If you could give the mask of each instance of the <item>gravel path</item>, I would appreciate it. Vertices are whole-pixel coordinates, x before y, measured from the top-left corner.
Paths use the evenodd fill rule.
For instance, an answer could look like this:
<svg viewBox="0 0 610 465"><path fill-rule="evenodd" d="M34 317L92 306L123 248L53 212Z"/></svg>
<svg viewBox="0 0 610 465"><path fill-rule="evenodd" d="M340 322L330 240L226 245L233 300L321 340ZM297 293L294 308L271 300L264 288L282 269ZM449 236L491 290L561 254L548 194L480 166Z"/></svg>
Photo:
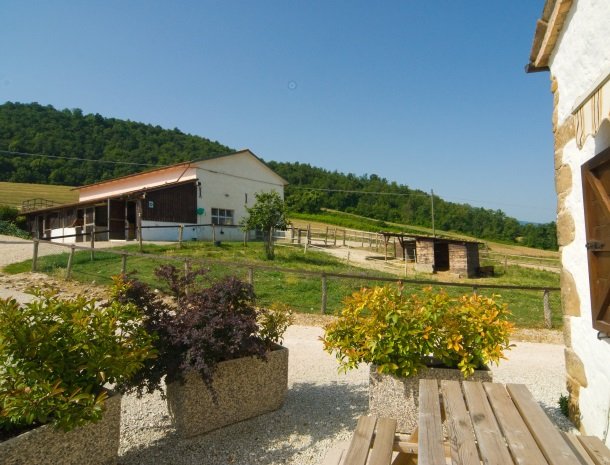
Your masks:
<svg viewBox="0 0 610 465"><path fill-rule="evenodd" d="M368 407L368 366L363 366L346 374L338 374L335 358L323 352L319 338L323 330L317 327L291 326L287 332L285 342L290 351L289 366L289 390L285 404L280 410L191 439L181 439L172 427L165 403L155 394L138 399L134 396L126 396L123 400L122 434L119 464L197 464L201 465L238 464L293 465L319 464L329 448L350 438L359 415L366 414ZM525 383L549 415L564 430L571 430L571 425L558 410L559 394L565 394L565 371L562 345L522 342L507 353L508 359L492 369L495 381Z"/></svg>
<svg viewBox="0 0 610 465"><path fill-rule="evenodd" d="M285 404L280 410L191 439L181 439L174 430L165 404L158 394L145 396L139 399L134 396L124 396L122 405L121 443L119 465L140 464L212 465L229 464L302 465L320 463L328 449L338 443L350 438L358 417L368 411L368 365L344 374L338 373L336 359L323 351L319 338L323 330L319 327L293 325L288 330L283 344L289 348L289 389ZM559 344L517 342L500 366L492 368L495 381L502 382L524 383L555 422L563 429L570 429L571 425L558 410L558 399L565 391L564 345ZM11 244L17 240L0 236L0 266L31 257L32 243ZM0 280L0 296L10 294L20 297L19 275L10 277L3 275ZM43 244L40 250L41 254L57 253L58 246Z"/></svg>

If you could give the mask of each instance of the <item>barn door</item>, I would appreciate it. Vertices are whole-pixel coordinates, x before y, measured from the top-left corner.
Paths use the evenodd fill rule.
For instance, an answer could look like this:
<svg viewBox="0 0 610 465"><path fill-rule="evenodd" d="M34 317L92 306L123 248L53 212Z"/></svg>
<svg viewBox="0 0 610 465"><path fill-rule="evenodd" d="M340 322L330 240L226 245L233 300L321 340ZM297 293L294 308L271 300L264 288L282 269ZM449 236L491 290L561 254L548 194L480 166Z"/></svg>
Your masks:
<svg viewBox="0 0 610 465"><path fill-rule="evenodd" d="M591 295L593 327L599 331L610 334L610 148L605 150L583 165L582 170L584 207L585 213L587 249Z"/></svg>

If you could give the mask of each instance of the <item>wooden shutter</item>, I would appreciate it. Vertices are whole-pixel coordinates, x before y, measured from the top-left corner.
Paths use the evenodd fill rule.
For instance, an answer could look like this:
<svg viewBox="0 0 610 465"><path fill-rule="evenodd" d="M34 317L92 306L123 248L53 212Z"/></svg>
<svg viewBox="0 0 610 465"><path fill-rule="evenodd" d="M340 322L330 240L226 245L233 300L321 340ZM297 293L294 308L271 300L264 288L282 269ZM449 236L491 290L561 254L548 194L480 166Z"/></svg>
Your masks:
<svg viewBox="0 0 610 465"><path fill-rule="evenodd" d="M610 334L610 147L582 166L582 176L587 248L592 311L593 327L599 331Z"/></svg>

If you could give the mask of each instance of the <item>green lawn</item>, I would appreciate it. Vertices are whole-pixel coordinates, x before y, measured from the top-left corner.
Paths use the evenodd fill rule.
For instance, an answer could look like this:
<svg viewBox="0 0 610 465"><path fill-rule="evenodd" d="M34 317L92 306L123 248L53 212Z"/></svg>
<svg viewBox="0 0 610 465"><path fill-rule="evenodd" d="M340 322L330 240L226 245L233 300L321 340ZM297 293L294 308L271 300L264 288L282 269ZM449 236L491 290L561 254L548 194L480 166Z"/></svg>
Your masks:
<svg viewBox="0 0 610 465"><path fill-rule="evenodd" d="M193 267L203 265L209 268L212 277L232 274L247 280L249 267L253 270L254 286L260 306L274 303L285 303L301 313L320 313L322 281L320 275L310 276L306 272L351 274L364 275L363 270L349 265L329 255L311 250L304 254L303 250L286 247L276 247L276 260L272 262L264 260L262 243L249 243L246 248L240 243L224 243L218 247L210 243L188 242L180 249L177 244L162 246L144 244L144 256L128 258L127 265L128 272L137 272L138 278L158 288L162 287L154 276L154 269L163 263L172 263L181 268L188 259ZM543 327L543 291L481 289L477 291L485 295L498 294L513 312L513 320L518 326L533 327ZM95 260L91 261L89 252L77 252L74 258L72 278L86 283L111 284L111 277L121 272L121 259L119 255L107 252L96 252ZM545 287L559 287L559 276L555 273L510 266L496 277L464 280L458 281L472 286L483 285L511 285ZM344 298L362 287L380 284L368 276L356 278L327 277L327 313L339 312ZM38 270L52 275L64 276L69 253L57 255L38 258ZM550 298L554 327L562 327L560 292L553 291ZM6 267L5 271L10 274L31 270L31 260ZM473 292L471 287L445 287L450 294L455 295ZM137 246L131 245L114 250L138 253ZM406 291L414 291L424 284L405 284ZM375 276L397 278L392 274L375 273ZM422 279L435 280L434 276L426 276Z"/></svg>
<svg viewBox="0 0 610 465"><path fill-rule="evenodd" d="M21 209L22 202L28 200L39 198L53 201L61 204L78 202L78 194L73 187L52 185L22 183L0 182L0 197L2 205L7 205Z"/></svg>

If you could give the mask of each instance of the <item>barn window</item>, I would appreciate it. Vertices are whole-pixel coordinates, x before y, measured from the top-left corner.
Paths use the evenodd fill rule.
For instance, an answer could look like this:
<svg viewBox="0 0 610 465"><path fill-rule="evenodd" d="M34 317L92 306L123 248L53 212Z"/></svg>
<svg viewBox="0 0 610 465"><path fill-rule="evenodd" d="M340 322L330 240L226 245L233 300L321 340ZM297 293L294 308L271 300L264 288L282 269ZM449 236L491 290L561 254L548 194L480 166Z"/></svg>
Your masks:
<svg viewBox="0 0 610 465"><path fill-rule="evenodd" d="M214 208L212 208L212 224L221 225L232 225L234 221L234 210Z"/></svg>
<svg viewBox="0 0 610 465"><path fill-rule="evenodd" d="M593 327L599 331L610 334L610 148L608 148L583 165L582 170L583 195L586 230L586 242L588 261Z"/></svg>

